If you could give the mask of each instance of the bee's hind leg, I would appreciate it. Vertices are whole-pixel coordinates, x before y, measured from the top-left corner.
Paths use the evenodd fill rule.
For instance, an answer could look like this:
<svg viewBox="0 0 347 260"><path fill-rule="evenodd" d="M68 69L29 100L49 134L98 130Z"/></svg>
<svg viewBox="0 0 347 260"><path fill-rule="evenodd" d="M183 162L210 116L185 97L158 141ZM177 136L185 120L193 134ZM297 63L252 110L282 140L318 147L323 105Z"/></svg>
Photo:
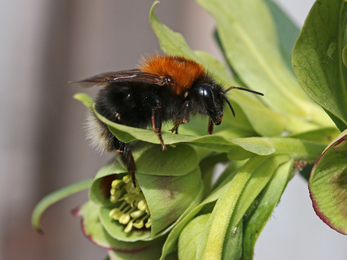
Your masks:
<svg viewBox="0 0 347 260"><path fill-rule="evenodd" d="M125 143L121 142L117 139L114 137L116 139L114 143L115 143L115 149L117 153L118 154L119 154L124 165L127 170L131 175L132 177L132 181L135 188L136 186L136 181L135 174L137 170L136 166L131 149L130 143Z"/></svg>

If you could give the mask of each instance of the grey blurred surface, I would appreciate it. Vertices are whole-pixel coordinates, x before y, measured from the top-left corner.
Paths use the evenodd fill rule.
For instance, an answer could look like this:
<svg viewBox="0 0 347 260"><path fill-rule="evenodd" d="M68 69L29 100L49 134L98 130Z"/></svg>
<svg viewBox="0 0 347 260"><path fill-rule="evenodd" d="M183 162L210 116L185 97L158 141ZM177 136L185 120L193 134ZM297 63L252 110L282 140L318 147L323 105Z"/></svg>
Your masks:
<svg viewBox="0 0 347 260"><path fill-rule="evenodd" d="M42 224L45 234L40 236L32 228L30 222L31 211L40 198L58 188L93 176L108 157L99 155L90 147L85 139L83 127L86 110L80 103L72 99L73 94L80 91L94 95L95 89L82 90L66 82L80 79L102 72L133 68L141 56L161 50L148 21L148 14L153 0L134 1L108 0L51 1L37 0L28 1L0 1L0 26L1 30L0 53L0 121L0 259L12 260L17 259L103 259L107 251L94 245L83 236L79 224L80 220L71 216L70 211L87 200L87 192L82 192L56 204L43 215ZM346 238L329 229L314 214L308 198L307 186L297 176L290 184L273 218L265 229L256 248L256 259L347 259ZM193 1L162 0L156 7L156 13L163 22L174 30L182 33L192 48L207 51L221 58L211 36L214 26L213 19ZM286 1L282 2L298 24L302 23L313 1ZM332 252L333 258L326 258Z"/></svg>

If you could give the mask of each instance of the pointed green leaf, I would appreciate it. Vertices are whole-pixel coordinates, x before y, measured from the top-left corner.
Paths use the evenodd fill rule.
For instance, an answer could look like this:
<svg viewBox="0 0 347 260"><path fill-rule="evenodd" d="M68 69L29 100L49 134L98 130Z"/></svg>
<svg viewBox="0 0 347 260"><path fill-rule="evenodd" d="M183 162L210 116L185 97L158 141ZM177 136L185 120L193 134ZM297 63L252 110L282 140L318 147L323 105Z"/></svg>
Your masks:
<svg viewBox="0 0 347 260"><path fill-rule="evenodd" d="M226 233L226 238L224 242L221 260L225 260L236 259L240 259L242 255L242 247L243 227L243 223L241 220L237 225L236 227L232 227L230 224Z"/></svg>
<svg viewBox="0 0 347 260"><path fill-rule="evenodd" d="M150 12L150 22L153 29L155 33L158 38L161 49L168 55L178 56L182 56L188 59L193 60L201 64L206 68L215 75L218 76L217 79L219 82L228 86L235 85L235 81L230 77L226 74L226 67L222 63L212 56L206 53L198 51L199 52L193 52L181 34L172 30L161 22L156 15L154 11L154 6L160 2L156 1L152 6Z"/></svg>
<svg viewBox="0 0 347 260"><path fill-rule="evenodd" d="M255 242L256 242L262 230L267 222L270 218L272 214L274 209L277 205L286 186L291 176L293 167L293 160L289 160L283 164L278 167L269 183L266 186L255 201L256 208L252 212L251 214L245 216L244 225L243 252L243 258L241 259L248 260L246 259L252 260L253 258Z"/></svg>
<svg viewBox="0 0 347 260"><path fill-rule="evenodd" d="M288 69L289 69L294 73L292 66L291 60L292 56L292 51L296 40L300 32L300 29L293 22L287 14L281 9L277 3L272 0L264 0L264 1L269 9L273 18L276 29L277 37L278 35L279 48L285 63L286 63Z"/></svg>
<svg viewBox="0 0 347 260"><path fill-rule="evenodd" d="M263 157L257 156L250 159L239 171L235 176L229 186L227 191L218 200L213 210L200 241L197 255L197 259L220 259L222 252L226 232L228 228L234 229L250 205L271 177L278 165L289 158L286 156L281 156Z"/></svg>
<svg viewBox="0 0 347 260"><path fill-rule="evenodd" d="M56 202L65 198L73 194L88 188L91 186L92 180L93 179L88 179L83 181L64 187L48 195L41 200L35 207L32 214L32 225L38 232L42 232L40 225L40 220L42 215L47 208Z"/></svg>
<svg viewBox="0 0 347 260"><path fill-rule="evenodd" d="M91 108L94 103L93 99L88 95L84 93L78 93L73 96L74 98L75 99L83 103L87 108L91 109Z"/></svg>

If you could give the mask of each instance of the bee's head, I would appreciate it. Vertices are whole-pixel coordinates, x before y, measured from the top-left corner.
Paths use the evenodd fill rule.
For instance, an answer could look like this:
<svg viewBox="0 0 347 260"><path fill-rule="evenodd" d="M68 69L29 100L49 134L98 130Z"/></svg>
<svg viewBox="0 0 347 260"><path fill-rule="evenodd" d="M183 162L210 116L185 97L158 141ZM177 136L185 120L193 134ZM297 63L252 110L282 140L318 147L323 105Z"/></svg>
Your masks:
<svg viewBox="0 0 347 260"><path fill-rule="evenodd" d="M223 109L227 104L235 117L235 113L233 108L226 96L227 92L232 89L237 89L247 91L259 95L263 96L262 93L247 89L238 87L230 87L224 91L220 85L213 82L212 83L208 82L209 83L203 83L198 85L196 89L196 95L201 110L198 112L208 115L212 121L215 125L219 125L222 121L223 115Z"/></svg>
<svg viewBox="0 0 347 260"><path fill-rule="evenodd" d="M200 113L208 115L215 125L219 125L222 121L223 115L223 110L226 103L228 104L234 115L234 111L229 101L225 96L225 92L223 91L222 87L217 84L213 83L204 83L197 86L196 91L196 98L198 101L201 109Z"/></svg>

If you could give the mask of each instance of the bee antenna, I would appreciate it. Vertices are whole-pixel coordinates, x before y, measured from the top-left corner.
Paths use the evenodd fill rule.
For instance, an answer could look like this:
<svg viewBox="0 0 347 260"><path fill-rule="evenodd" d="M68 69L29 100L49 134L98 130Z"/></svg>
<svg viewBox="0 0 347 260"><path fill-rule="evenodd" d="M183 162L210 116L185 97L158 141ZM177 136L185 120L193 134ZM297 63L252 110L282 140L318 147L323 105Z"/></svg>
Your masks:
<svg viewBox="0 0 347 260"><path fill-rule="evenodd" d="M225 101L226 101L230 108L234 117L235 117L235 113L231 104L227 98L224 94L226 92L223 93L222 91L222 96Z"/></svg>
<svg viewBox="0 0 347 260"><path fill-rule="evenodd" d="M250 92L258 95L264 96L264 94L259 92L244 88L231 86L232 87L230 87L223 92L224 94L231 90L232 89L237 89Z"/></svg>

